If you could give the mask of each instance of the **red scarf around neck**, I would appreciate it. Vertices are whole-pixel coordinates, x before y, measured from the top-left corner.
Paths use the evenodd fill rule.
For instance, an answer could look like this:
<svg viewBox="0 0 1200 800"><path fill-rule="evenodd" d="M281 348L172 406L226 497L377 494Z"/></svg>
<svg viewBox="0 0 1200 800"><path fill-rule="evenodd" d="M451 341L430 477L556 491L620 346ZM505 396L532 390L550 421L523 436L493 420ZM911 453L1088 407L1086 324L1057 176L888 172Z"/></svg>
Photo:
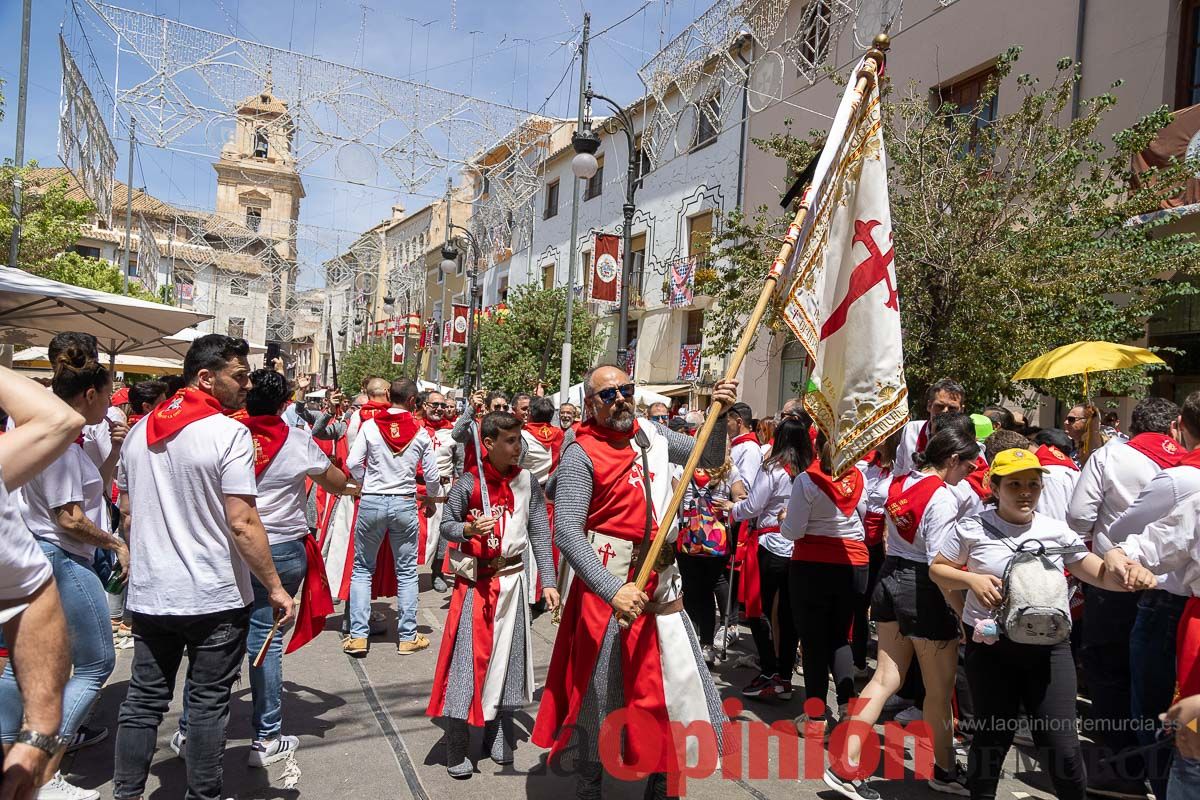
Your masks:
<svg viewBox="0 0 1200 800"><path fill-rule="evenodd" d="M1200 468L1200 447L1184 454L1179 463L1179 466L1189 466L1195 468Z"/></svg>
<svg viewBox="0 0 1200 800"><path fill-rule="evenodd" d="M128 426L131 428L139 421L147 415L145 414L130 414L127 419Z"/></svg>
<svg viewBox="0 0 1200 800"><path fill-rule="evenodd" d="M498 543L495 547L489 547L487 541L490 537L486 535L469 537L461 546L463 551L478 558L489 559L500 555L507 518L511 514L515 504L515 497L510 484L519 474L522 468L512 464L503 475L486 456L483 462L482 471L486 482L491 515L498 520L493 532ZM478 468L471 471L475 479L468 505L468 518L472 519L483 512L482 496Z"/></svg>
<svg viewBox="0 0 1200 800"><path fill-rule="evenodd" d="M1047 445L1042 445L1034 452L1042 466L1062 466L1078 472L1079 468L1074 461L1061 450L1056 447Z"/></svg>
<svg viewBox="0 0 1200 800"><path fill-rule="evenodd" d="M915 447L914 455L916 454L923 453L928 443L929 437L929 421L925 421L918 434Z"/></svg>
<svg viewBox="0 0 1200 800"><path fill-rule="evenodd" d="M760 444L756 434L752 432L748 432L740 435L733 439L730 444L731 449L741 444L752 443L756 446Z"/></svg>
<svg viewBox="0 0 1200 800"><path fill-rule="evenodd" d="M944 481L936 475L930 475L912 484L908 489L904 489L905 477L897 475L890 483L885 510L903 539L911 544L915 539L916 534L928 504L937 490L945 485Z"/></svg>
<svg viewBox="0 0 1200 800"><path fill-rule="evenodd" d="M410 412L403 412L399 414L381 414L374 417L378 429L382 437L394 454L398 454L404 451L420 431L421 426Z"/></svg>
<svg viewBox="0 0 1200 800"><path fill-rule="evenodd" d="M248 416L240 420L250 430L255 449L255 474L257 479L280 452L289 435L289 426L277 415Z"/></svg>
<svg viewBox="0 0 1200 800"><path fill-rule="evenodd" d="M546 423L526 422L523 429L551 453L552 463L557 465L565 433L561 428Z"/></svg>
<svg viewBox="0 0 1200 800"><path fill-rule="evenodd" d="M861 472L856 468L852 468L839 478L834 478L826 474L821 468L819 460L815 459L805 471L820 491L828 497L843 515L849 517L855 510L863 492L864 484Z"/></svg>
<svg viewBox="0 0 1200 800"><path fill-rule="evenodd" d="M359 409L360 420L364 422L369 419L373 419L379 415L385 413L392 407L390 403L380 401L370 400Z"/></svg>
<svg viewBox="0 0 1200 800"><path fill-rule="evenodd" d="M175 434L191 423L221 413L225 410L215 397L197 388L185 387L178 392L168 401L160 405L148 415L147 430L147 444L151 446Z"/></svg>
<svg viewBox="0 0 1200 800"><path fill-rule="evenodd" d="M1159 433L1145 432L1135 436L1128 442L1129 446L1141 453L1156 463L1161 470L1178 465L1184 454L1184 450L1182 446L1169 436Z"/></svg>
<svg viewBox="0 0 1200 800"><path fill-rule="evenodd" d="M423 421L426 428L430 430L432 435L432 433L441 430L453 428L453 423L443 418L442 420L434 421L426 417Z"/></svg>
<svg viewBox="0 0 1200 800"><path fill-rule="evenodd" d="M966 477L967 482L981 500L987 501L991 496L991 492L989 476L990 468L984 457L980 456L976 459L975 466L975 470Z"/></svg>

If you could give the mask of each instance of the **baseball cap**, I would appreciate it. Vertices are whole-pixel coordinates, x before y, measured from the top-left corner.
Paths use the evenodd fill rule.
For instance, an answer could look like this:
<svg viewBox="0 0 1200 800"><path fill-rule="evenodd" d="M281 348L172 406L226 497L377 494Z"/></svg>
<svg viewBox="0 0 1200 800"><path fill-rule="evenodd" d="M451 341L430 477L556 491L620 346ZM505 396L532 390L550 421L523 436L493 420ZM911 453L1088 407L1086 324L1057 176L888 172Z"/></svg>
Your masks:
<svg viewBox="0 0 1200 800"><path fill-rule="evenodd" d="M974 413L976 414L970 414L970 418L973 423L977 441L983 441L995 431L994 426L990 418L982 414Z"/></svg>
<svg viewBox="0 0 1200 800"><path fill-rule="evenodd" d="M1011 475L1022 471L1035 470L1045 473L1050 471L1042 466L1036 455L1028 450L1019 448L1013 448L999 452L993 460L989 473L990 477L1001 477Z"/></svg>

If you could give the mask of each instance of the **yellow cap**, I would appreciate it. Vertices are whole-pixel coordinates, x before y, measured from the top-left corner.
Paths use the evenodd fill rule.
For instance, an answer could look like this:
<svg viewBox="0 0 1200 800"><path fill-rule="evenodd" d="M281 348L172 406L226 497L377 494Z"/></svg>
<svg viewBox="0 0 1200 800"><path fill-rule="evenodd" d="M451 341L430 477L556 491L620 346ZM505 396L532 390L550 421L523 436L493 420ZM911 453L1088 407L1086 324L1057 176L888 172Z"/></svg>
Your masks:
<svg viewBox="0 0 1200 800"><path fill-rule="evenodd" d="M1028 450L1019 448L1014 448L1002 451L995 456L991 465L990 472L990 477L1001 477L1029 470L1035 470L1045 473L1049 471L1041 465L1036 455Z"/></svg>

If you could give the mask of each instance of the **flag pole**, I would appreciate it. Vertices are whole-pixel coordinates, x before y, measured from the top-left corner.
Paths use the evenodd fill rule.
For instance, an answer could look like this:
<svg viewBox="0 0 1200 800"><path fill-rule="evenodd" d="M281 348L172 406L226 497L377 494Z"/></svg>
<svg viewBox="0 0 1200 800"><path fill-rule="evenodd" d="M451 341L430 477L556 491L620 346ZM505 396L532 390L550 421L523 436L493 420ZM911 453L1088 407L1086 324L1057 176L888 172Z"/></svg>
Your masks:
<svg viewBox="0 0 1200 800"><path fill-rule="evenodd" d="M727 366L725 380L731 380L737 374L748 351L755 332L764 317L786 265L792 256L808 213L811 190L811 185L803 194L798 211L788 229L782 246L774 261L738 344ZM636 587L641 590L645 588L689 484L686 480L678 483L636 578ZM891 44L887 34L878 34L857 75L851 118L857 111L867 91L874 83L885 62L885 53ZM727 409L718 401L709 411L703 425L697 433L695 444L683 469L684 477L693 474L720 415ZM623 627L627 627L631 620L618 618Z"/></svg>

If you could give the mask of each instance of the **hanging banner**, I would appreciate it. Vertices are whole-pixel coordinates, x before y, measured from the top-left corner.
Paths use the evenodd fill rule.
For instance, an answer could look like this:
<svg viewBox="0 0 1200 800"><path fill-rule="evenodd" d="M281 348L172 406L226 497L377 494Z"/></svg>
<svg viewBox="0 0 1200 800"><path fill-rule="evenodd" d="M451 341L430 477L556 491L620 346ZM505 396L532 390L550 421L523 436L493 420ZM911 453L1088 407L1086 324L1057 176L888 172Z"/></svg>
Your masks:
<svg viewBox="0 0 1200 800"><path fill-rule="evenodd" d="M468 306L456 304L452 306L451 329L445 344L465 345L467 340L468 320Z"/></svg>
<svg viewBox="0 0 1200 800"><path fill-rule="evenodd" d="M392 334L391 360L393 364L403 364L405 360L406 350L405 336L401 334Z"/></svg>
<svg viewBox="0 0 1200 800"><path fill-rule="evenodd" d="M453 324L451 320L446 320L442 326L442 336L441 341L443 345L452 343L452 326Z"/></svg>
<svg viewBox="0 0 1200 800"><path fill-rule="evenodd" d="M670 284L669 307L673 309L685 308L693 304L693 284L696 265L696 256L690 256L677 259L671 263L670 274Z"/></svg>
<svg viewBox="0 0 1200 800"><path fill-rule="evenodd" d="M699 379L701 360L701 345L697 344L685 345L680 346L680 354L678 380L691 382Z"/></svg>
<svg viewBox="0 0 1200 800"><path fill-rule="evenodd" d="M589 299L594 302L617 303L620 291L620 264L619 260L620 238L613 234L604 234L596 233L595 238Z"/></svg>

